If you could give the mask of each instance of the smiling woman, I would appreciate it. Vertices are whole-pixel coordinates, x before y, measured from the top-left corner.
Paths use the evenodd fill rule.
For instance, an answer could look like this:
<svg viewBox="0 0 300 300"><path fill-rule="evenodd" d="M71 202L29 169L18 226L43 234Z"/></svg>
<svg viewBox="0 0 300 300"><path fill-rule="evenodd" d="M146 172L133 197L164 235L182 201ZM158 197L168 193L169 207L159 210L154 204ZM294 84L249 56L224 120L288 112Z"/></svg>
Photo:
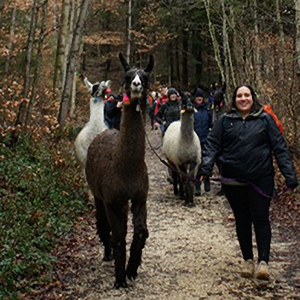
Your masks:
<svg viewBox="0 0 300 300"><path fill-rule="evenodd" d="M234 108L241 114L243 118L247 117L250 113L251 112L259 111L263 106L261 104L258 100L255 92L251 86L247 85L241 85L237 87L236 88L232 97L232 105L231 103L232 108Z"/></svg>
<svg viewBox="0 0 300 300"><path fill-rule="evenodd" d="M247 117L249 114L253 104L253 100L250 89L245 86L241 86L237 91L236 96L236 106L243 118Z"/></svg>
<svg viewBox="0 0 300 300"><path fill-rule="evenodd" d="M269 219L269 208L274 189L274 178L273 155L276 159L280 170L286 180L286 186L292 189L298 186L298 182L293 165L285 140L272 116L265 112L263 107L259 102L252 87L248 85L241 85L236 88L232 97L231 110L220 118L215 124L207 139L207 145L203 152L202 165L200 170L201 180L212 175L214 163L218 160L223 181L223 189L233 211L236 221L236 229L238 239L244 260L241 272L242 277L253 277L254 269L252 238L252 224L254 225L258 254L258 264L255 276L259 279L268 280L270 276L268 269L271 239L271 229Z"/></svg>

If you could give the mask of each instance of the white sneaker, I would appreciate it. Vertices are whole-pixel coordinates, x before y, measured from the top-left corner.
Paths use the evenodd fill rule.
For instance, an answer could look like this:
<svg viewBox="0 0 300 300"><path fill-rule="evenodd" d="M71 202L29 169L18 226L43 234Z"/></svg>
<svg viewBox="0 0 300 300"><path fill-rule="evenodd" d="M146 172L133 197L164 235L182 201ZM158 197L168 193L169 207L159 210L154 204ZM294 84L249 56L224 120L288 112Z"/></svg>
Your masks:
<svg viewBox="0 0 300 300"><path fill-rule="evenodd" d="M262 280L269 280L270 278L269 272L268 269L268 264L264 261L262 261L258 264L256 272L256 278Z"/></svg>
<svg viewBox="0 0 300 300"><path fill-rule="evenodd" d="M243 261L241 268L241 276L245 278L253 277L254 271L254 263L252 259L247 259L249 260Z"/></svg>

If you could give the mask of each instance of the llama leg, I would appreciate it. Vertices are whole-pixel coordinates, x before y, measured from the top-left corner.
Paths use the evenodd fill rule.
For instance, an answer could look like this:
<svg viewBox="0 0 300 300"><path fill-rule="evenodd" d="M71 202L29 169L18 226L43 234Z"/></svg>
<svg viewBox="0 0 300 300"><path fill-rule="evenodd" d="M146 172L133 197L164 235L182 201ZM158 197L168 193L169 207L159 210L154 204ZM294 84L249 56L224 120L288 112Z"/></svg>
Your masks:
<svg viewBox="0 0 300 300"><path fill-rule="evenodd" d="M133 239L130 250L130 256L126 272L129 279L135 279L137 276L137 269L141 263L142 251L145 245L146 240L148 237L148 231L146 221L147 217L146 200L146 194L145 196L132 199L132 205L131 209L133 216L133 220L134 232Z"/></svg>
<svg viewBox="0 0 300 300"><path fill-rule="evenodd" d="M115 276L116 280L114 286L116 288L127 288L125 268L126 256L126 239L125 241L127 230L127 223L128 207L128 203L127 203L123 205L105 205L105 207L109 221L112 231L112 243L113 251L115 262Z"/></svg>
<svg viewBox="0 0 300 300"><path fill-rule="evenodd" d="M104 206L103 201L95 197L96 213L97 227L97 231L100 238L100 241L103 243L104 247L104 255L103 260L106 261L111 261L113 258L111 252L111 233L110 235L111 230L108 222Z"/></svg>
<svg viewBox="0 0 300 300"><path fill-rule="evenodd" d="M188 179L184 176L179 176L179 189L180 197L182 200L186 200L186 196L185 195L186 191L185 188L187 180ZM185 174L187 174L187 169L185 165L183 165L179 166L180 173L181 172Z"/></svg>
<svg viewBox="0 0 300 300"><path fill-rule="evenodd" d="M186 206L190 207L194 207L195 206L194 201L194 182L191 180L187 179L185 187L186 201ZM188 175L193 179L194 179L196 174L195 169L197 165L195 163L191 163L189 167L189 170Z"/></svg>
<svg viewBox="0 0 300 300"><path fill-rule="evenodd" d="M179 194L178 187L178 178L179 180L178 174L174 171L172 171L173 185L173 189L175 197L176 196Z"/></svg>
<svg viewBox="0 0 300 300"><path fill-rule="evenodd" d="M177 196L179 192L178 191L178 180L177 173L173 170L176 170L176 166L170 161L168 159L168 163L170 167L168 167L168 170L170 170L172 176L173 182L173 191L175 196Z"/></svg>

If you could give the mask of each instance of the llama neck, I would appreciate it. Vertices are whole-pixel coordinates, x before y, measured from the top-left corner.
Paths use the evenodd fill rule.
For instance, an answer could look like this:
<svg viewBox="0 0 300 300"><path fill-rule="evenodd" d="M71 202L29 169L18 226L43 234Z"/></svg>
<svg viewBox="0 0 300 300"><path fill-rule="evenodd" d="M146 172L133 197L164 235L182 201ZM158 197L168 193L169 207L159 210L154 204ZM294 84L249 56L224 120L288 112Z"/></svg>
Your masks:
<svg viewBox="0 0 300 300"><path fill-rule="evenodd" d="M134 104L129 106L124 106L123 108L120 127L120 133L117 147L116 148L116 156L121 160L117 163L121 168L127 171L127 173L136 168L136 165L140 165L144 161L145 155L145 136L143 120L142 121L141 113L136 111Z"/></svg>
<svg viewBox="0 0 300 300"><path fill-rule="evenodd" d="M194 134L194 118L193 113L189 113L185 112L185 113L181 115L181 129L180 127L181 134L181 138L186 141L188 141L193 140Z"/></svg>
<svg viewBox="0 0 300 300"><path fill-rule="evenodd" d="M94 99L95 98L91 99L90 110L90 123L91 123L97 128L103 126L104 118L104 103L103 98L100 98L99 96L97 103L94 103Z"/></svg>

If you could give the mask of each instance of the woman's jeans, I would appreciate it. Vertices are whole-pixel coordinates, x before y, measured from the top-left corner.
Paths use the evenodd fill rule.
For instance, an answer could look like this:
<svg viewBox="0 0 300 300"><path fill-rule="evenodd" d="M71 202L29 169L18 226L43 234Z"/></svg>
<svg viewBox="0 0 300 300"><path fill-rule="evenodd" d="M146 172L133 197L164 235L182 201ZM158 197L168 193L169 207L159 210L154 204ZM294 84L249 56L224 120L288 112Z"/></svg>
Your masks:
<svg viewBox="0 0 300 300"><path fill-rule="evenodd" d="M244 260L253 259L252 236L252 225L253 223L255 233L258 252L258 262L263 261L268 263L270 250L271 236L271 230L269 216L270 199L262 195L253 189L250 185L244 186L235 186L223 185L224 192L229 202L234 214L236 222L236 230L238 239ZM254 184L264 193L268 195L273 195L274 187L274 176L268 176L251 182Z"/></svg>

